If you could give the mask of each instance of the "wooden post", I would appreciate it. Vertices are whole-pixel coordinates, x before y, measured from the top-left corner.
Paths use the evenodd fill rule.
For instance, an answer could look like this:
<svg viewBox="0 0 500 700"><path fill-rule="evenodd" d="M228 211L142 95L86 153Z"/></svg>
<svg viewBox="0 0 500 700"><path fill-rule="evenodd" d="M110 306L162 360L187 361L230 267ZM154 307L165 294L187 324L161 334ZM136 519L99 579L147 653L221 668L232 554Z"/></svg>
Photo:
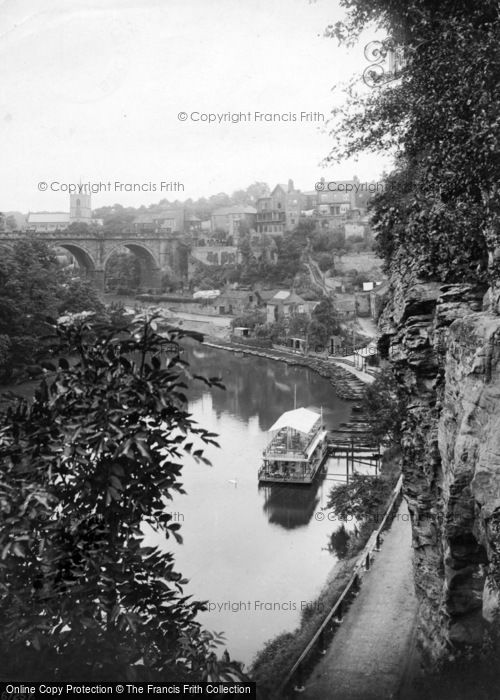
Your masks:
<svg viewBox="0 0 500 700"><path fill-rule="evenodd" d="M305 686L303 680L303 676L302 667L300 664L296 672L296 682L293 688L295 692L300 693L304 692L305 688Z"/></svg>
<svg viewBox="0 0 500 700"><path fill-rule="evenodd" d="M322 655L326 655L325 631L324 628L320 634L319 641L319 645L318 643L320 654Z"/></svg>

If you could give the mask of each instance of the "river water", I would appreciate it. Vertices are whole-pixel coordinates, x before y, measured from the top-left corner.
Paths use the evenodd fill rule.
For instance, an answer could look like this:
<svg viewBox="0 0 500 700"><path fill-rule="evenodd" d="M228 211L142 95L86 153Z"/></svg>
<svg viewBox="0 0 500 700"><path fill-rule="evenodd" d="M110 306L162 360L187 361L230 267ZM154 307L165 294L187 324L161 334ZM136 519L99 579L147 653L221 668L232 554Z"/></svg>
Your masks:
<svg viewBox="0 0 500 700"><path fill-rule="evenodd" d="M192 383L188 391L189 409L200 425L218 434L219 449L208 445L204 452L212 463L211 468L184 457L182 479L186 495L176 496L171 510L181 529L183 545L149 533L146 544L156 544L175 553L176 567L189 582L184 591L195 599L209 601L209 609L197 617L206 629L224 633L231 657L249 664L266 642L282 632L291 632L298 626L302 610L318 595L337 559L328 547L331 534L340 527L326 518L321 510L333 485L345 480L345 461L329 459L327 478L308 486L281 485L258 486L257 474L268 439L267 430L283 412L294 408L294 390L298 406L322 408L325 425L331 429L350 418L351 404L338 398L330 384L312 371L253 356L243 356L192 343L184 354L194 372L208 376L220 376L227 389L211 388L200 382ZM11 389L31 397L35 381Z"/></svg>
<svg viewBox="0 0 500 700"><path fill-rule="evenodd" d="M266 641L285 631L293 631L299 623L301 612L317 596L337 559L327 548L329 536L338 525L323 517L321 510L335 481L327 479L310 486L277 485L258 487L257 473L268 438L267 430L284 411L294 408L294 386L298 406L322 408L325 425L332 428L350 417L350 403L339 399L328 382L311 371L252 356L242 356L201 346L189 348L186 354L194 370L206 376L222 376L225 391L198 383L188 391L191 412L200 425L219 434L220 449L210 447L205 451L213 467L187 462L183 470L183 483L187 494L176 498L171 512L181 525L182 546L170 541L166 546L175 552L177 568L189 581L185 591L198 600L208 600L210 609L197 618L208 630L224 632L230 656L248 664ZM329 472L341 472L346 468L337 460L330 460ZM166 545L155 536L148 543Z"/></svg>

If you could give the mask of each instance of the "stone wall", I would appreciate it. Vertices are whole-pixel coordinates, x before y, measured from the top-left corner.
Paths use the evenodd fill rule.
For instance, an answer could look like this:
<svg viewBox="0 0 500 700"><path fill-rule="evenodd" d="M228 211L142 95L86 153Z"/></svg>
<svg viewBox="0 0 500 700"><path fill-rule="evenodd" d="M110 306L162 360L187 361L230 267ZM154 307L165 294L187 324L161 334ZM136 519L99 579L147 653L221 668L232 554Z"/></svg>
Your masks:
<svg viewBox="0 0 500 700"><path fill-rule="evenodd" d="M497 605L499 581L491 566L498 558L500 511L500 319L483 300L485 290L466 285L446 285L420 282L408 267L394 265L387 304L379 321L381 353L390 359L400 382L406 389L409 400L403 443L404 490L412 517L416 589L420 600L419 637L425 660L432 661L443 659L456 646L480 644Z"/></svg>
<svg viewBox="0 0 500 700"><path fill-rule="evenodd" d="M237 246L211 245L205 246L193 246L191 249L191 257L207 265L236 265L240 260Z"/></svg>

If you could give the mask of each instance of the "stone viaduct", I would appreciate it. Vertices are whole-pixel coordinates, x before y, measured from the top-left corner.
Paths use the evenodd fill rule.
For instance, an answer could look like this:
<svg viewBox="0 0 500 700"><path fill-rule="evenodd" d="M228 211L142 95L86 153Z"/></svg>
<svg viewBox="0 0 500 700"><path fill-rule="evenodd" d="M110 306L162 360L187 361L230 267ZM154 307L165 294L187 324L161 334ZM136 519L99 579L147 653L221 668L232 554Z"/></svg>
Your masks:
<svg viewBox="0 0 500 700"><path fill-rule="evenodd" d="M112 233L100 231L76 232L54 231L55 232L17 233L0 233L0 244L12 244L17 238L30 238L42 240L50 246L63 248L72 254L79 266L85 270L88 278L92 279L99 290L104 291L105 270L107 262L111 254L123 246L135 254L139 261L141 273L141 289L160 290L162 274L182 276L180 247L183 239L180 234L167 235L153 232L128 233L130 232Z"/></svg>

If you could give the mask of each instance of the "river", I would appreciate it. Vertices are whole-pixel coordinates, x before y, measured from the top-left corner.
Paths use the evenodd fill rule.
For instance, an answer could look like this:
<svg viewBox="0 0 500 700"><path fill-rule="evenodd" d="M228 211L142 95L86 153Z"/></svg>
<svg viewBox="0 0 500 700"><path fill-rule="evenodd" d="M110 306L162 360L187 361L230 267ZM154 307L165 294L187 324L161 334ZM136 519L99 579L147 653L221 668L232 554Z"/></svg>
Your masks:
<svg viewBox="0 0 500 700"><path fill-rule="evenodd" d="M224 633L231 656L248 664L266 641L283 631L293 631L298 625L302 609L317 596L337 559L327 548L329 536L337 525L322 516L321 509L334 482L331 478L310 486L281 485L258 487L257 473L268 438L267 430L284 411L293 409L295 386L297 405L322 407L325 424L332 428L350 417L350 403L337 398L331 385L312 371L252 356L246 357L202 346L188 349L186 355L194 370L207 376L222 376L225 391L198 383L188 391L190 411L202 426L219 434L220 449L210 447L205 451L213 466L209 467L187 461L183 471L183 483L187 494L176 498L172 509L175 519L181 523L182 545L167 543L175 553L178 569L190 581L185 590L197 600L209 600L210 610L200 614L198 619L208 629ZM346 468L336 460L330 460L329 472L341 472ZM161 539L152 536L147 544L162 544Z"/></svg>
<svg viewBox="0 0 500 700"><path fill-rule="evenodd" d="M333 485L345 479L345 461L329 460L327 477L310 486L277 485L258 486L257 473L268 438L267 430L282 413L293 408L295 390L297 406L322 408L325 425L331 429L350 418L351 404L338 398L329 382L310 370L254 356L242 356L193 343L187 347L183 358L189 361L194 372L207 376L220 376L227 389L210 388L201 382L192 383L188 391L189 409L200 425L218 434L220 448L207 446L205 453L212 463L211 468L185 457L182 478L186 495L176 496L171 510L181 529L183 545L148 533L147 544L157 544L175 553L176 567L189 582L184 591L198 600L209 600L210 609L199 614L198 620L209 630L225 633L226 645L232 657L249 664L266 642L280 633L295 630L300 620L301 610L318 595L337 559L328 548L330 535L339 526L325 518L321 510ZM37 381L9 388L30 397Z"/></svg>

